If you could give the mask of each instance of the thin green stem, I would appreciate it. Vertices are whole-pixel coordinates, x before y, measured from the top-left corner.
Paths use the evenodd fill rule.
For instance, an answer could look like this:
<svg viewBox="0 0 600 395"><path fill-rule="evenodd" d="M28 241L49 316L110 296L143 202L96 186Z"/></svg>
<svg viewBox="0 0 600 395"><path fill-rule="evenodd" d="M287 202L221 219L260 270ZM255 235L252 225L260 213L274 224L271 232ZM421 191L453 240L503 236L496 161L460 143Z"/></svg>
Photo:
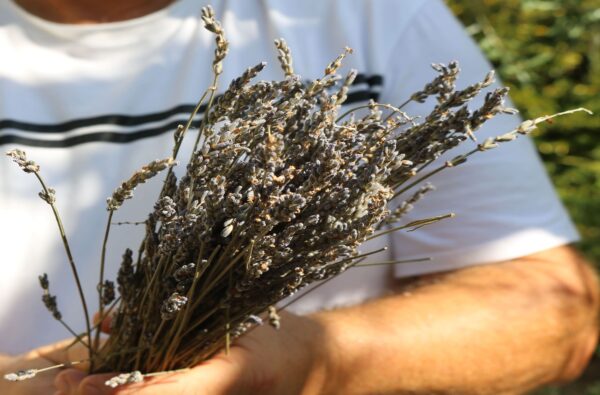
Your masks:
<svg viewBox="0 0 600 395"><path fill-rule="evenodd" d="M89 349L90 345L82 340L82 336L86 334L77 334L64 320L60 319L59 322L66 328L69 333L75 337L74 343L78 342L85 346L85 347Z"/></svg>
<svg viewBox="0 0 600 395"><path fill-rule="evenodd" d="M282 306L278 308L278 311L282 311L294 303L311 293L328 283L330 281L337 277L336 276L332 276L327 279L319 283L318 284ZM385 250L387 248L383 248L364 255L356 262L350 265L348 268L349 269L366 259L366 256ZM358 257L350 258L352 259L357 259Z"/></svg>
<svg viewBox="0 0 600 395"><path fill-rule="evenodd" d="M207 121L208 115L212 106L215 95L217 89L219 77L220 74L215 73L213 78L213 82L210 88L210 95L209 100L207 104L207 108L205 109L204 114L194 146L192 151L192 155L197 150L200 139L202 135L202 132L205 126Z"/></svg>
<svg viewBox="0 0 600 395"><path fill-rule="evenodd" d="M175 159L179 151L181 145L183 141L184 137L187 132L191 127L195 118L208 94L210 91L214 91L214 85L205 90L205 91L199 100L196 106L190 115L186 124L183 129L175 146L173 152L173 158Z"/></svg>
<svg viewBox="0 0 600 395"><path fill-rule="evenodd" d="M61 218L54 203L49 203L52 209L61 237L62 242L74 277L84 313L86 326L87 338L91 340L91 331L89 314L86 301L81 283L76 266L74 261ZM44 181L38 172L33 172L43 188L45 194L49 195L50 193ZM88 349L91 361L93 354L93 349L89 346Z"/></svg>
<svg viewBox="0 0 600 395"><path fill-rule="evenodd" d="M188 131L191 127L193 123L194 119L201 108L204 101L209 92L214 92L214 88L215 90L214 84L206 90L198 101L194 109L190 115L186 123L178 137L176 141L172 153L172 157L174 161L177 157L178 153L183 142L184 138ZM168 180L170 176L173 171L173 167L169 167L165 180ZM165 182L161 191L160 196L162 197L164 193L167 183Z"/></svg>
<svg viewBox="0 0 600 395"><path fill-rule="evenodd" d="M411 183L407 186L399 190L394 194L392 199L395 198L426 180L445 169L456 166L456 165L452 164L452 161L449 161L421 177ZM470 151L465 154L457 156L455 159L460 158L465 159L477 152L481 151L477 148Z"/></svg>
<svg viewBox="0 0 600 395"><path fill-rule="evenodd" d="M337 123L350 114L358 110L363 109L367 109L373 107L380 107L392 110L392 112L390 116L400 111L400 108L395 107L389 104L376 103L372 103L372 104L363 105L352 108L348 110L338 117L335 121L335 123Z"/></svg>
<svg viewBox="0 0 600 395"><path fill-rule="evenodd" d="M393 199L399 196L403 193L418 185L427 179L440 172L448 167L446 164L445 164L437 168L436 168L436 169L411 183L405 187L399 190L393 195Z"/></svg>
<svg viewBox="0 0 600 395"><path fill-rule="evenodd" d="M421 227L444 219L451 218L455 216L452 212L448 214L442 215L414 221L404 225L391 228L381 232L374 234L364 240L368 241L396 231L405 229L410 228L414 228L416 229Z"/></svg>
<svg viewBox="0 0 600 395"><path fill-rule="evenodd" d="M101 255L100 265L99 282L97 287L98 293L98 302L99 306L98 310L99 320L100 324L104 318L104 305L103 300L105 264L107 247L108 240L110 231L111 223L114 212L114 210L109 210L108 218L107 222L102 246ZM95 335L94 348L98 350L100 337L101 328L101 324L96 330Z"/></svg>
<svg viewBox="0 0 600 395"><path fill-rule="evenodd" d="M377 266L386 265L391 265L409 263L414 263L430 261L433 260L430 258L418 258L420 259L400 260L383 261L379 262L369 263L353 265L352 268L363 267Z"/></svg>
<svg viewBox="0 0 600 395"><path fill-rule="evenodd" d="M400 110L408 104L414 99L410 98L408 99L397 107L397 110ZM393 112L387 116L384 121L385 122L387 122L394 114L394 112Z"/></svg>
<svg viewBox="0 0 600 395"><path fill-rule="evenodd" d="M83 337L86 333L84 332L82 333L77 334L71 333L75 336L75 340L69 344L69 346L65 347L68 349L75 345L78 342L82 342L81 337ZM115 300L107 310L105 314L107 317L121 299L122 298L118 297ZM92 327L92 331L94 331L101 326L102 322L103 321L99 321L99 322L93 325ZM86 347L90 347L87 344Z"/></svg>
<svg viewBox="0 0 600 395"><path fill-rule="evenodd" d="M231 339L231 335L230 330L231 326L230 324L231 302L229 301L226 308L225 317L226 321L225 330L226 331L225 338L225 352L228 357L230 353ZM229 272L229 277L228 292L231 293L232 286L233 282L233 272L231 269Z"/></svg>

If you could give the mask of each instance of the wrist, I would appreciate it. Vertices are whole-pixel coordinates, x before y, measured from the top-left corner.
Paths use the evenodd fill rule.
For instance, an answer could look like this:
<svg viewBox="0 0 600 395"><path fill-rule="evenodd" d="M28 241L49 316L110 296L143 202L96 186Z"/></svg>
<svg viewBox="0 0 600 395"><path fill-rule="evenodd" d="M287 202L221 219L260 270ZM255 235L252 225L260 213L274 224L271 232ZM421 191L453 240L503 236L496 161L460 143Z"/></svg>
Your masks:
<svg viewBox="0 0 600 395"><path fill-rule="evenodd" d="M334 347L330 340L328 329L318 315L300 316L283 312L281 321L282 325L281 329L287 340L285 340L288 355L293 356L293 361L289 368L295 371L296 380L301 383L299 393L303 395L319 395L333 393L329 391L333 375L333 363Z"/></svg>
<svg viewBox="0 0 600 395"><path fill-rule="evenodd" d="M338 394L348 380L343 379L347 377L345 369L348 365L348 360L352 360L350 348L344 345L344 319L343 314L338 314L334 311L327 312L318 312L307 317L313 327L313 332L311 345L312 365L312 373L307 382L307 390L303 394L309 395L316 394L324 395L333 394Z"/></svg>

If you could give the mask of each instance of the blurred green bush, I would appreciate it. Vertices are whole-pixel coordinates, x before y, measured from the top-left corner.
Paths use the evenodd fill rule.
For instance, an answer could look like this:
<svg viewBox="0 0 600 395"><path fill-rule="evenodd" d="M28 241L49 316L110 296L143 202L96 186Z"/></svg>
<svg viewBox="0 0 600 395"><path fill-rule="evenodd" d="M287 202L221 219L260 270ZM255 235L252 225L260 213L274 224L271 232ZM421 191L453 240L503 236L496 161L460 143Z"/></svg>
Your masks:
<svg viewBox="0 0 600 395"><path fill-rule="evenodd" d="M543 127L536 137L537 145L560 195L575 221L583 238L581 248L588 257L600 267L600 34L600 0L446 0L449 5L484 51L507 86L511 87L511 96L525 119L578 107L585 107L595 112L594 116L579 114L558 119L551 125Z"/></svg>

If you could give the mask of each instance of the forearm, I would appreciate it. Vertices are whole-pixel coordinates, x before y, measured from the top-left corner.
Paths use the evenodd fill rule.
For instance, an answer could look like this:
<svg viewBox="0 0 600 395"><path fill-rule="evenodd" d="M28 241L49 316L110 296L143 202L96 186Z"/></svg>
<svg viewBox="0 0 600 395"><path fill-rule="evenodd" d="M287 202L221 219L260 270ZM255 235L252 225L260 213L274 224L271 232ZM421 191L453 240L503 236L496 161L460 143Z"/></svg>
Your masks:
<svg viewBox="0 0 600 395"><path fill-rule="evenodd" d="M395 295L355 307L320 313L313 317L324 329L333 368L324 382L327 393L362 394L406 393L415 394L449 393L472 394L519 393L546 383L567 379L577 374L593 350L597 329L598 286L593 272L569 248L564 247L515 261L467 269L441 276L439 280L415 288L409 293Z"/></svg>

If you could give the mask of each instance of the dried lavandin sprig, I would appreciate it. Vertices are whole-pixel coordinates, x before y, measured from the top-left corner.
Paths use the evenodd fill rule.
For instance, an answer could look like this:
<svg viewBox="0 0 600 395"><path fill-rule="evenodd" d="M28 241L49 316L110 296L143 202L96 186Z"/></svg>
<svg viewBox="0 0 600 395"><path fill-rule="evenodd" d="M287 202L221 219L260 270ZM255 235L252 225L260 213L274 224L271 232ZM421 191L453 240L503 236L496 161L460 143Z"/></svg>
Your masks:
<svg viewBox="0 0 600 395"><path fill-rule="evenodd" d="M290 76L294 75L292 55L291 57L291 51L286 42L283 38L273 40L278 53L278 59L280 63L281 67L284 72L285 76Z"/></svg>
<svg viewBox="0 0 600 395"><path fill-rule="evenodd" d="M124 202L124 201L133 197L133 192L138 185L144 183L151 178L160 172L174 165L175 163L174 159L170 158L160 160L156 160L151 162L134 173L129 180L126 181L114 191L111 197L107 198L107 211L116 211Z"/></svg>
<svg viewBox="0 0 600 395"><path fill-rule="evenodd" d="M220 23L216 19L214 11L211 6L203 7L202 9L201 17L204 23L204 27L211 32L215 34L216 45L215 54L213 61L213 72L218 75L222 73L222 62L228 51L229 42L225 38L223 30Z"/></svg>
<svg viewBox="0 0 600 395"><path fill-rule="evenodd" d="M483 143L478 144L476 148L464 154L459 155L453 158L434 170L428 173L396 192L395 197L400 195L434 175L448 168L454 167L466 162L468 157L478 152L486 151L497 147L498 144L515 140L520 135L528 135L536 129L538 124L548 121L556 117L572 114L578 112L585 112L589 114L593 114L590 110L583 108L578 108L554 114L540 117L530 120L525 120L516 128L504 134L486 139Z"/></svg>
<svg viewBox="0 0 600 395"><path fill-rule="evenodd" d="M340 105L343 103L347 100L347 95L349 88L354 82L358 74L358 70L352 69L347 75L339 91L336 96L337 96L337 100L335 104Z"/></svg>
<svg viewBox="0 0 600 395"><path fill-rule="evenodd" d="M43 303L48 310L53 316L56 320L61 321L62 319L62 315L58 309L56 301L56 296L52 296L49 291L49 282L47 274L44 273L42 276L39 276L40 285L44 292L42 298Z"/></svg>
<svg viewBox="0 0 600 395"><path fill-rule="evenodd" d="M115 293L114 282L113 282L109 280L105 280L102 286L101 292L102 294L102 302L103 306L107 306L111 304L115 299Z"/></svg>
<svg viewBox="0 0 600 395"><path fill-rule="evenodd" d="M447 101L449 97L455 90L455 83L460 71L457 61L452 61L447 66L443 64L432 64L431 67L440 74L431 82L426 84L422 90L416 92L410 97L409 101L415 101L419 103L424 103L427 98L431 96L437 95L438 102Z"/></svg>
<svg viewBox="0 0 600 395"><path fill-rule="evenodd" d="M106 381L105 385L112 388L115 388L121 385L143 382L144 377L140 371L135 371L133 372L120 374Z"/></svg>
<svg viewBox="0 0 600 395"><path fill-rule="evenodd" d="M422 186L408 199L400 203L397 208L392 211L387 218L378 225L378 229L384 225L396 223L406 214L411 211L414 207L424 196L426 194L436 189L431 183L427 183Z"/></svg>
<svg viewBox="0 0 600 395"><path fill-rule="evenodd" d="M9 373L4 375L4 379L8 381L22 381L34 378L40 373L48 371L53 370L75 366L89 361L87 360L83 360L79 361L76 361L58 364L53 366L48 367L39 369L33 369L21 370L13 373Z"/></svg>
<svg viewBox="0 0 600 395"><path fill-rule="evenodd" d="M344 52L341 54L325 68L325 75L327 76L335 74L340 67L341 67L343 59L347 56L353 53L352 49L348 47L345 47Z"/></svg>
<svg viewBox="0 0 600 395"><path fill-rule="evenodd" d="M26 173L33 173L36 177L43 188L39 195L52 209L60 234L64 249L68 259L74 279L76 283L84 314L87 338L91 340L91 329L89 315L85 298L76 266L71 251L65 231L57 208L55 204L56 201L54 189L47 187L43 179L40 174L40 167L34 161L28 160L24 151L17 149L7 152L7 155ZM51 311L54 317L58 319L71 333L75 335L76 339L88 348L91 359L92 353L91 347L81 340L80 336L76 335L70 328L61 318L56 317L61 315L56 308ZM45 273L40 279L40 283L44 291L44 296L46 299L51 298L48 293L49 282ZM48 300L48 302L55 301L55 296L53 300ZM47 307L46 300L43 300Z"/></svg>
<svg viewBox="0 0 600 395"><path fill-rule="evenodd" d="M219 21L217 21L214 11L210 5L202 9L202 19L204 23L204 27L215 35L215 49L213 63L213 81L207 92L210 92L208 101L204 116L199 129L200 129L193 148L194 153L197 149L202 137L209 138L207 131L212 129L206 129L207 117L210 112L218 85L219 76L222 74L222 63L228 52L229 44L225 37L224 32ZM195 116L200 107L201 100L189 119L191 120ZM185 129L189 129L189 121Z"/></svg>
<svg viewBox="0 0 600 395"><path fill-rule="evenodd" d="M184 368L186 369L181 369L170 371L159 372L143 374L139 371L132 371L134 372L120 374L106 381L105 385L112 388L116 388L122 385L130 384L139 383L143 382L145 378L177 373L188 371L190 369Z"/></svg>
<svg viewBox="0 0 600 395"><path fill-rule="evenodd" d="M33 161L28 160L24 151L17 149L9 151L5 154L8 156L26 173L38 173L40 169L39 165L38 165Z"/></svg>
<svg viewBox="0 0 600 395"><path fill-rule="evenodd" d="M25 370L21 370L14 373L9 373L4 376L5 380L12 381L22 381L33 378L37 375L38 371L35 369L29 369Z"/></svg>
<svg viewBox="0 0 600 395"><path fill-rule="evenodd" d="M120 208L124 201L133 197L133 192L137 186L144 183L162 171L175 165L176 163L172 157L160 160L154 160L137 171L126 181L114 191L111 197L107 198L107 203L108 217L101 251L99 277L99 281L97 285L98 297L98 318L101 323L104 318L104 308L114 300L114 284L110 281L104 281L105 264L107 245L113 216L115 211ZM95 333L94 348L98 350L101 330L99 325Z"/></svg>

